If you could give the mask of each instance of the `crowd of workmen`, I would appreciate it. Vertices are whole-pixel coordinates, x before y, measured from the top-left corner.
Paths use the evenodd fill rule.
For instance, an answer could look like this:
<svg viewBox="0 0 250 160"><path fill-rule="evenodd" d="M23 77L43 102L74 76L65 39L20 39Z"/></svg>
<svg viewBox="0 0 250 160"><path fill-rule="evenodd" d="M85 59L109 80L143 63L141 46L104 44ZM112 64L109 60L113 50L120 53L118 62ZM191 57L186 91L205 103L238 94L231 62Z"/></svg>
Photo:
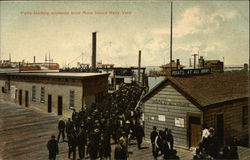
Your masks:
<svg viewBox="0 0 250 160"><path fill-rule="evenodd" d="M96 103L91 106L86 106L82 107L80 111L73 110L72 117L68 119L66 124L64 120L60 120L58 125L59 133L57 140L59 142L61 136L64 142L67 136L68 148L69 146L68 158L76 159L76 150L78 147L79 158L82 159L86 158L85 152L93 160L98 158L103 159L111 159L111 139L113 139L114 143L118 144L116 148L114 153L115 159L127 159L124 157L128 157L128 152L127 150L129 141L132 139L136 139L137 141L138 148L141 149L141 145L144 134L143 128L139 121L141 114L139 106L138 108L138 103L141 97L143 90L144 89L137 84L134 83L130 84L123 84L119 86L119 90L111 94L105 96L102 101ZM54 159L56 151L53 151L53 155L51 159ZM48 150L53 147L48 146Z"/></svg>
<svg viewBox="0 0 250 160"><path fill-rule="evenodd" d="M112 153L111 145L112 139L116 146L114 152L114 160L126 160L129 156L128 146L131 140L136 140L138 149L142 149L141 145L144 137L145 137L143 128L140 122L141 114L141 110L138 104L142 94L143 90L138 84L124 84L119 87L119 90L103 98L101 102L93 104L89 106L82 107L78 112L74 109L73 110L72 117L65 121L61 119L58 124L58 132L57 141L55 136L50 137L52 138L47 144L49 152L49 160L55 160L59 151L58 147L58 143L62 137L62 142L68 142L68 158L75 160L77 156L76 153L78 149L79 159L84 159L88 156L92 160L100 159L102 160L107 159L111 160L111 151ZM195 151L194 160L207 159L238 159L237 147L234 140L229 146L225 146L221 152L220 152L214 129L210 128L204 127L202 131L202 138L198 148ZM179 159L173 147L174 145L174 138L170 129L161 130L157 131L156 125L150 135L152 147L152 156L155 160L161 154L163 159Z"/></svg>
<svg viewBox="0 0 250 160"><path fill-rule="evenodd" d="M94 115L90 116L87 116L84 110L77 112L74 110L72 114L72 118L69 118L67 122L60 120L58 126L58 134L57 139L58 143L62 138L62 142L68 142L68 158L76 159L76 151L78 148L79 158L83 160L86 156L85 153L87 153L91 160L98 159L96 158L105 159L111 159L111 139L118 144L115 150L114 155L116 160L125 159L128 157L128 150L127 150L129 142L132 138L137 140L138 149L141 149L141 144L144 136L144 132L143 127L134 120L133 111L129 119L123 117L111 119L103 119L103 117L99 115L98 118ZM66 131L66 136L64 135Z"/></svg>

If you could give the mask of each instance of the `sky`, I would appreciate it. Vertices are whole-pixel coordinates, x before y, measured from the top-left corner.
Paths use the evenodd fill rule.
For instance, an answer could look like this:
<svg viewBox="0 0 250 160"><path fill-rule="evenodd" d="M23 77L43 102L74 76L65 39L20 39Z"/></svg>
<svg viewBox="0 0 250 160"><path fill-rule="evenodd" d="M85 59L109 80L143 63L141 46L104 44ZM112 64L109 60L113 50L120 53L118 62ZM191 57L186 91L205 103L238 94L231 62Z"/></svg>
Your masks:
<svg viewBox="0 0 250 160"><path fill-rule="evenodd" d="M142 53L142 66L159 66L169 62L170 52L170 1L138 1L134 2L130 1L57 1L53 2L45 1L36 2L28 1L6 2L0 1L0 59L8 59L11 54L11 61L20 61L33 62L33 56L36 56L36 62L44 62L45 54L50 55L54 62L58 62L63 68L65 65L76 66L77 62L87 63L91 64L92 44L92 32L97 32L97 62L108 63L126 67L138 65L138 53L140 49ZM198 54L208 60L218 59L223 61L223 56L225 65L241 65L248 63L249 55L249 1L197 1L173 1L173 60L180 59L181 64L189 67L189 58L193 59L192 54Z"/></svg>

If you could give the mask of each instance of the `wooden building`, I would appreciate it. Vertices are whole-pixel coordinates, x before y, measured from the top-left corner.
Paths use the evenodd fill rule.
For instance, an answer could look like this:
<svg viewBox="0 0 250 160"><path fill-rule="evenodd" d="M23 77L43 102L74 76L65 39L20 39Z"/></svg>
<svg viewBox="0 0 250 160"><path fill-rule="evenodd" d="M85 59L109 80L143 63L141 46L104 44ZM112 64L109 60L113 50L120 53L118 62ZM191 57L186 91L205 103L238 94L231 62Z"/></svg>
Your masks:
<svg viewBox="0 0 250 160"><path fill-rule="evenodd" d="M149 76L153 77L160 76L170 76L171 74L171 70L175 70L182 69L186 66L181 65L179 59L177 59L175 63L175 60L172 60L172 62L164 65L160 66L161 70L160 71L150 70L149 75Z"/></svg>
<svg viewBox="0 0 250 160"><path fill-rule="evenodd" d="M69 116L71 115L73 109L80 110L82 106L90 106L94 103L100 100L102 96L108 93L108 78L109 74L97 73L4 73L0 75L0 85L1 89L0 98L7 100L26 107L33 106L37 108L48 112L52 112L58 115Z"/></svg>
<svg viewBox="0 0 250 160"><path fill-rule="evenodd" d="M157 126L159 130L163 130L166 128L171 128L174 138L175 146L186 148L195 147L200 142L201 136L202 125L205 124L209 127L214 127L219 141L222 144L228 143L232 137L236 137L240 142L247 142L249 133L248 128L249 127L248 122L248 77L247 72L238 72L234 73L230 72L225 72L223 73L217 73L200 76L180 77L168 77L160 83L147 94L143 98L141 102L143 110L143 118L146 138L149 138L150 133L152 130L153 126Z"/></svg>

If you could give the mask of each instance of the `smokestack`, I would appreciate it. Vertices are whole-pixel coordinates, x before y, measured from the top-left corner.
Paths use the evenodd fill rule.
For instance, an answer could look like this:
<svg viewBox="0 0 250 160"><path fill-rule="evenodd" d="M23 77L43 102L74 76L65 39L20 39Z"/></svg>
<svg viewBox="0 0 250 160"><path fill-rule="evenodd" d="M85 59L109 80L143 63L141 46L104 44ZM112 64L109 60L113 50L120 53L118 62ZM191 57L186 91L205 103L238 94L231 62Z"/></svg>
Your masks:
<svg viewBox="0 0 250 160"><path fill-rule="evenodd" d="M96 32L93 32L92 35L92 69L95 70L96 68Z"/></svg>
<svg viewBox="0 0 250 160"><path fill-rule="evenodd" d="M194 70L196 67L196 56L199 54L193 54L194 58Z"/></svg>
<svg viewBox="0 0 250 160"><path fill-rule="evenodd" d="M11 54L9 52L9 62L11 62Z"/></svg>
<svg viewBox="0 0 250 160"><path fill-rule="evenodd" d="M176 65L176 69L179 69L179 65L180 65L179 59L177 59Z"/></svg>
<svg viewBox="0 0 250 160"><path fill-rule="evenodd" d="M33 62L34 64L35 62L35 57L34 55Z"/></svg>
<svg viewBox="0 0 250 160"><path fill-rule="evenodd" d="M138 82L140 85L140 75L141 61L141 50L139 50L138 64Z"/></svg>

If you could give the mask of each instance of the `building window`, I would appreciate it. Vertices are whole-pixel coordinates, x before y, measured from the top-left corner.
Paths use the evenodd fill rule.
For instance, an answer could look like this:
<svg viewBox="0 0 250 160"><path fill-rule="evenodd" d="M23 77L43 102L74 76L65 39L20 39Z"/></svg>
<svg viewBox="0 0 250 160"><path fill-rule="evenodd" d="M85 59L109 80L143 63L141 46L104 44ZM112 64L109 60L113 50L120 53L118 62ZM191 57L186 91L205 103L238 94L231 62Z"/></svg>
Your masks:
<svg viewBox="0 0 250 160"><path fill-rule="evenodd" d="M72 89L70 92L69 101L69 108L74 108L75 107L74 104L74 97L75 93Z"/></svg>
<svg viewBox="0 0 250 160"><path fill-rule="evenodd" d="M45 102L45 87L41 87L41 97L40 102L43 103Z"/></svg>
<svg viewBox="0 0 250 160"><path fill-rule="evenodd" d="M242 123L243 127L249 126L248 125L248 106L244 106L242 109Z"/></svg>
<svg viewBox="0 0 250 160"><path fill-rule="evenodd" d="M5 89L6 88L2 87L2 93L5 93Z"/></svg>
<svg viewBox="0 0 250 160"><path fill-rule="evenodd" d="M35 103L36 99L36 86L32 86L32 101L34 101Z"/></svg>

